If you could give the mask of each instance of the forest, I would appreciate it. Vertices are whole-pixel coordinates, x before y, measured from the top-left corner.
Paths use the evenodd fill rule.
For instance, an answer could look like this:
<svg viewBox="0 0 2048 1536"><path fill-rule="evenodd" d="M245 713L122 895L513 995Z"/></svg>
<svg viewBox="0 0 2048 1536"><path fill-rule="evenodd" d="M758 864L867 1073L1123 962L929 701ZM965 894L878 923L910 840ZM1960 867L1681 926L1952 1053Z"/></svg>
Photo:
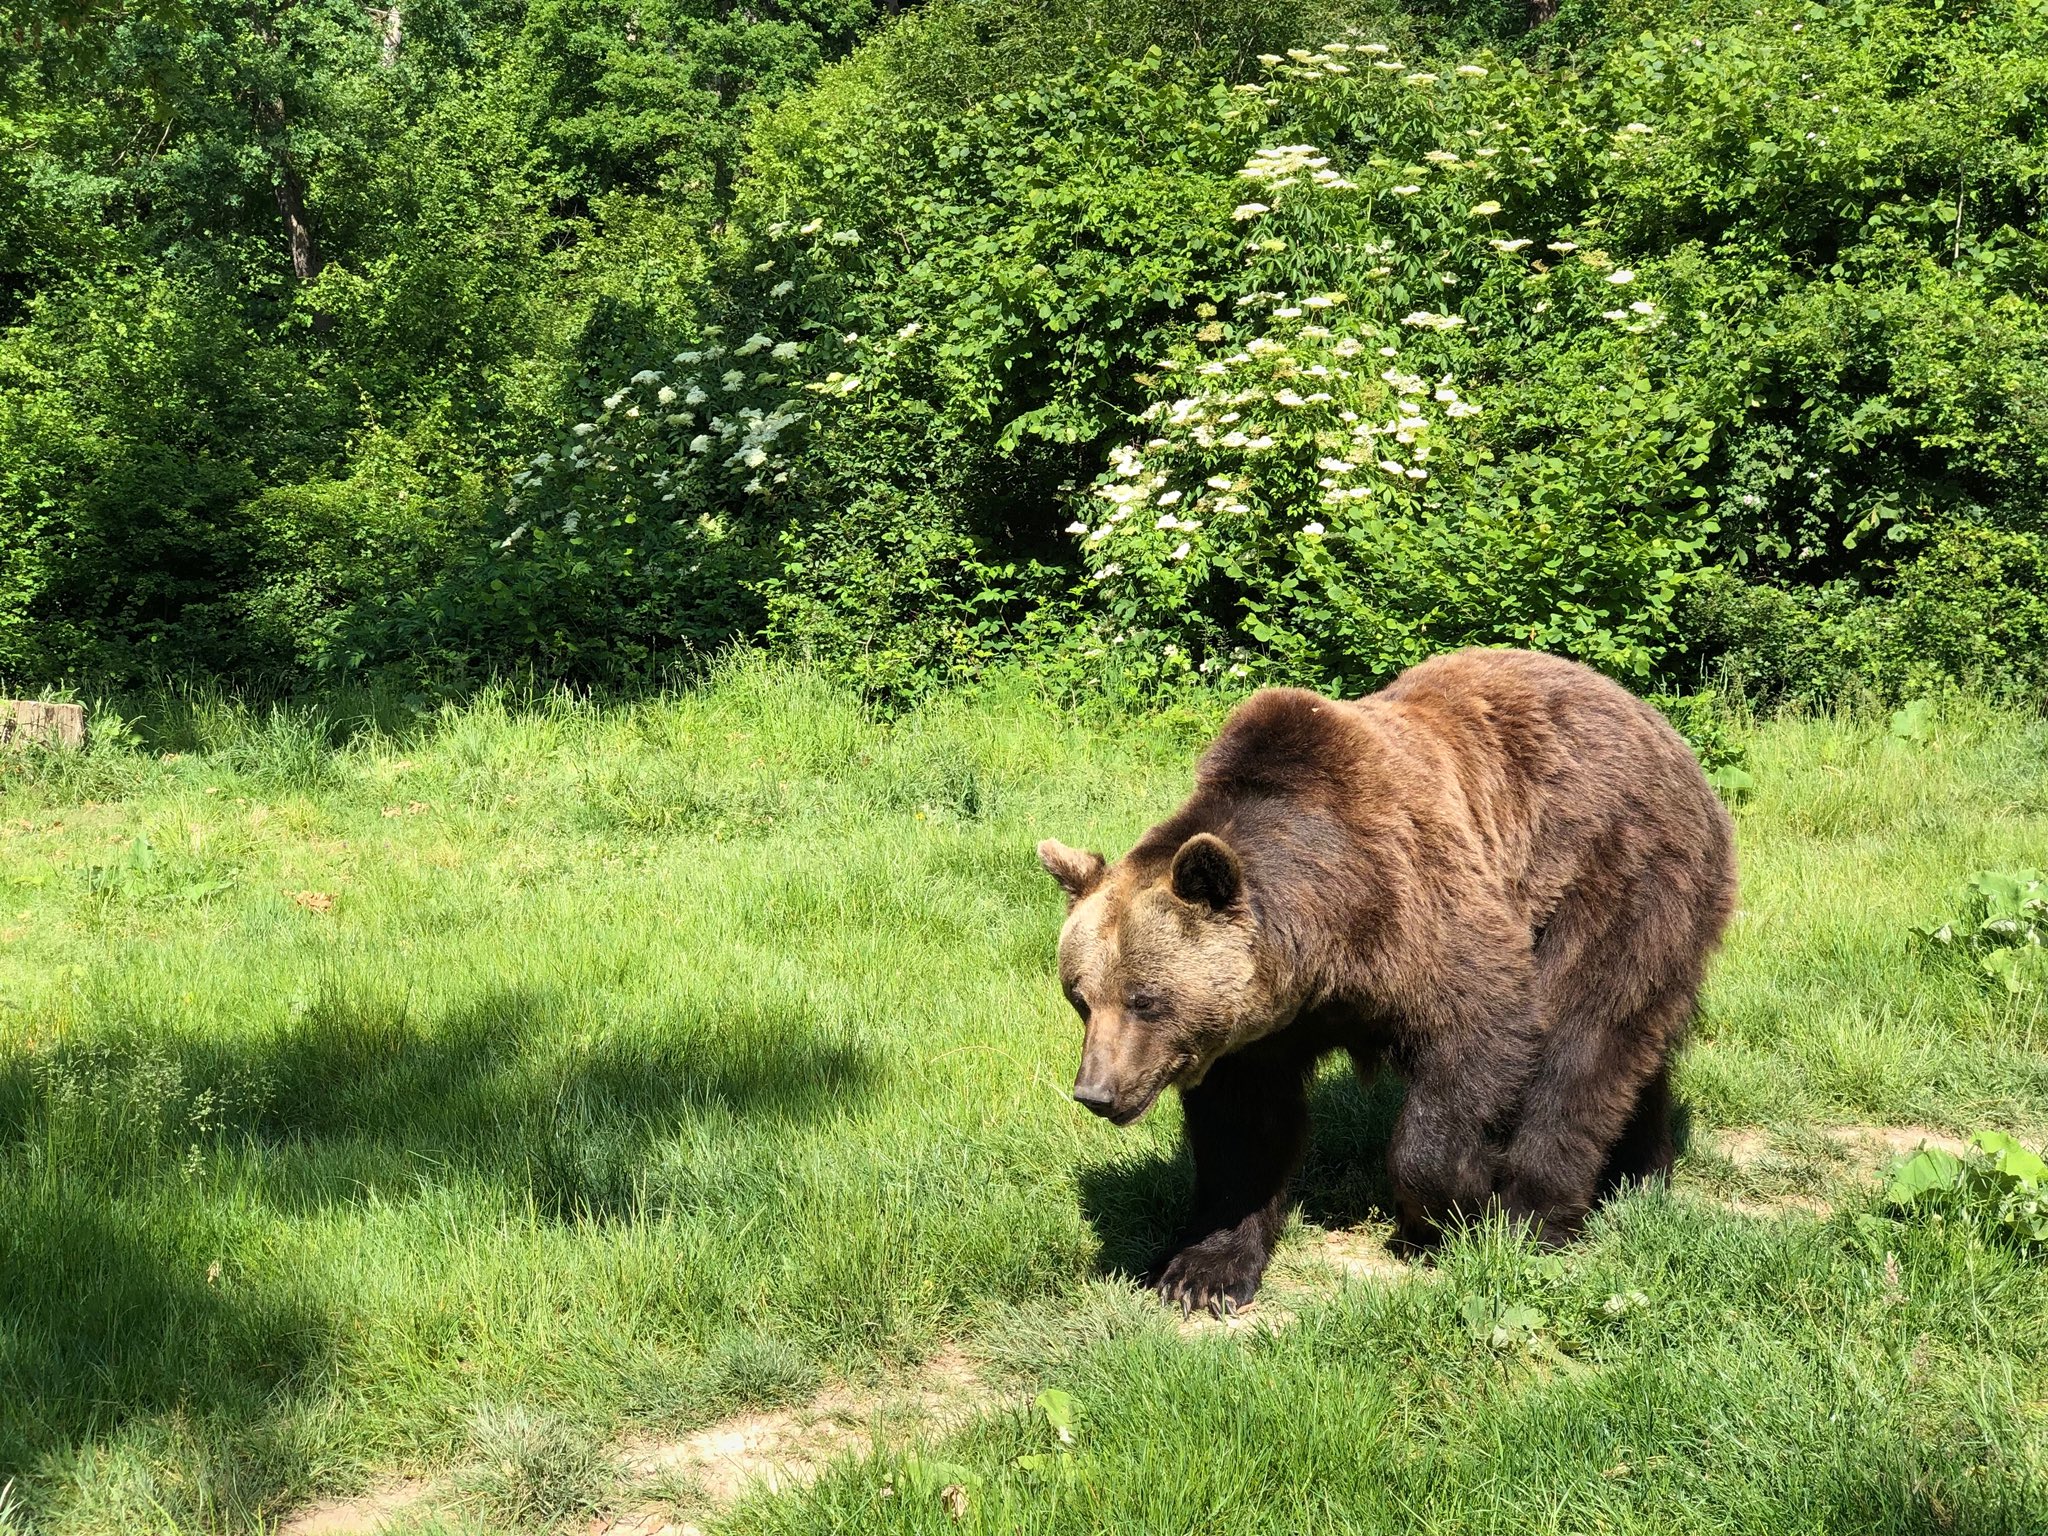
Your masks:
<svg viewBox="0 0 2048 1536"><path fill-rule="evenodd" d="M891 0L392 0L28 0L0 30L0 690L92 699L205 681L272 699L365 683L422 708L498 677L629 691L690 675L735 645L801 661L890 704L1022 666L1068 694L1157 699L1193 682L1363 688L1455 644L1521 644L1577 656L1641 688L1727 684L1757 700L2037 693L2048 673L2047 11L2031 0L1569 0L1532 10L1501 0L1137 0Z"/></svg>

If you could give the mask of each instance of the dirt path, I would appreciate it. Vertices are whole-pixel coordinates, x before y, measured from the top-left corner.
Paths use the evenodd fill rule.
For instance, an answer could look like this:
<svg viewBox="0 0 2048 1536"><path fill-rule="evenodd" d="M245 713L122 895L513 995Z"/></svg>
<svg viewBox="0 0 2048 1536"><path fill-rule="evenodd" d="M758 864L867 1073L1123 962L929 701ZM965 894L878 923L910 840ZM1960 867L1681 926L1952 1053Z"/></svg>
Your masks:
<svg viewBox="0 0 2048 1536"><path fill-rule="evenodd" d="M640 1482L687 1480L712 1508L728 1506L756 1486L775 1490L808 1483L841 1455L869 1455L878 1440L913 1434L939 1434L955 1428L1000 1402L971 1361L954 1351L934 1357L912 1376L871 1390L833 1385L801 1407L740 1414L676 1442L641 1437L622 1446L622 1463L629 1479Z"/></svg>
<svg viewBox="0 0 2048 1536"><path fill-rule="evenodd" d="M1960 1154L1968 1149L1968 1141L1936 1128L1924 1126L1889 1127L1840 1124L1775 1130L1754 1127L1711 1134L1695 1159L1695 1187L1739 1212L1767 1218L1797 1212L1825 1217L1847 1199L1861 1198L1893 1162L1925 1146Z"/></svg>
<svg viewBox="0 0 2048 1536"><path fill-rule="evenodd" d="M871 1456L879 1444L944 1434L1008 1401L967 1355L946 1351L911 1373L868 1386L832 1385L801 1406L741 1413L677 1440L636 1435L616 1447L619 1495L585 1527L591 1536L702 1536L694 1520L710 1518L755 1488L779 1490L806 1485L838 1458ZM1778 1130L1751 1128L1709 1134L1690 1151L1679 1186L1761 1218L1827 1213L1854 1191L1865 1189L1892 1160L1925 1145L1960 1153L1968 1143L1932 1127L1834 1126ZM1225 1319L1198 1315L1178 1321L1183 1337L1287 1327L1301 1307L1327 1298L1347 1282L1397 1284L1436 1273L1396 1257L1374 1230L1328 1231L1309 1228L1283 1247L1255 1306ZM390 1482L363 1495L308 1504L279 1525L279 1536L376 1536L392 1524L446 1507L459 1493L452 1479Z"/></svg>
<svg viewBox="0 0 2048 1536"><path fill-rule="evenodd" d="M971 1362L956 1352L944 1352L909 1375L868 1387L834 1384L802 1406L738 1414L678 1440L636 1435L617 1446L618 1486L625 1491L586 1526L592 1536L691 1536L699 1530L685 1514L707 1514L727 1507L756 1486L778 1491L808 1483L837 1457L870 1455L879 1440L943 1434L1001 1401ZM278 1526L279 1536L374 1536L394 1523L442 1508L460 1496L453 1480L403 1480L356 1497L321 1500L300 1509ZM660 1488L669 1496L658 1500L629 1490Z"/></svg>

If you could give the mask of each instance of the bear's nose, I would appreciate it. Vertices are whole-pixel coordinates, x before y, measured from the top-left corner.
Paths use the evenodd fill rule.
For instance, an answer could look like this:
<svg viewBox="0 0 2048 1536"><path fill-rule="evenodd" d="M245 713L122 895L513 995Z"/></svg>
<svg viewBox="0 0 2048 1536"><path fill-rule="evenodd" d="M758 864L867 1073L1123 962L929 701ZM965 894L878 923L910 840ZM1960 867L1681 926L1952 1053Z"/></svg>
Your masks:
<svg viewBox="0 0 2048 1536"><path fill-rule="evenodd" d="M1073 1099L1098 1115L1109 1116L1115 1104L1115 1095L1107 1086L1099 1083L1077 1082L1072 1093Z"/></svg>

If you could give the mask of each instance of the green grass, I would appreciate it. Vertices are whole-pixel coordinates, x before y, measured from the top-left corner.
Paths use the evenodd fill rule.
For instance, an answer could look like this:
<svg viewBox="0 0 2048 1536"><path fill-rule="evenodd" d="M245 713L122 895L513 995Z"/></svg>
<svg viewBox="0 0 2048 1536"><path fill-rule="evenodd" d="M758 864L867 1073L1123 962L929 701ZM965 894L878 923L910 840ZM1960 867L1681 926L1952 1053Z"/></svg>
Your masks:
<svg viewBox="0 0 2048 1536"><path fill-rule="evenodd" d="M880 722L813 678L737 663L699 692L627 708L492 698L418 722L354 723L187 698L85 755L0 761L0 1483L16 1483L0 1532L254 1531L317 1491L355 1489L391 1472L454 1469L465 1528L500 1530L582 1518L622 1432L676 1433L967 1341L1024 1389L1060 1385L1083 1406L1079 1446L1049 1471L1013 1467L1046 1433L1024 1412L999 1412L932 1454L970 1480L969 1523L999 1530L2030 1531L2048 1528L2048 1275L1949 1233L1899 1230L1880 1253L1845 1223L1735 1215L1706 1198L1740 1176L1698 1151L1672 1193L1631 1197L1557 1263L1484 1233L1452 1246L1436 1283L1348 1286L1276 1332L1184 1339L1115 1280L1163 1237L1187 1182L1171 1110L1118 1133L1067 1102L1077 1030L1052 978L1059 900L1030 853L1043 834L1116 852L1175 801L1220 705L1133 719L1080 719L1020 688ZM1959 705L1925 746L1858 719L1769 722L1746 729L1756 792L1740 810L1745 881L1741 913L1680 1079L1693 1127L1866 1122L2040 1131L2048 1122L2048 1008L1917 961L1903 941L1973 870L2048 862L2048 727ZM954 1527L903 1446L800 1497L752 1500L724 1518L735 1531ZM1326 1226L1376 1220L1389 1094L1329 1079L1303 1195L1306 1216ZM1523 1320L1496 1349L1488 1318L1517 1305Z"/></svg>

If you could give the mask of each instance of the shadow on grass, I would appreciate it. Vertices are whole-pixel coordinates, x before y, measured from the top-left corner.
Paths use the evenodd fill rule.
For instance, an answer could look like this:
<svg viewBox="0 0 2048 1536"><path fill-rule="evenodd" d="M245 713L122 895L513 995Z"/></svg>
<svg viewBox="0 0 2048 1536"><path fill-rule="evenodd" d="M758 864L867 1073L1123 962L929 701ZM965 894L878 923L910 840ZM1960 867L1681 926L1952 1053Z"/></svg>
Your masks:
<svg viewBox="0 0 2048 1536"><path fill-rule="evenodd" d="M0 1143L93 1171L115 1189L172 1171L191 1148L240 1156L263 1195L289 1205L359 1199L453 1173L474 1176L529 1198L543 1217L566 1221L609 1220L637 1210L642 1163L656 1143L703 1117L799 1119L866 1091L875 1076L870 1056L800 1011L769 1008L679 1015L594 1034L587 1016L529 990L500 990L429 1023L397 1001L327 996L274 1033L243 1039L127 1028L53 1053L0 1065Z"/></svg>
<svg viewBox="0 0 2048 1536"><path fill-rule="evenodd" d="M209 1508L222 1495L221 1478L280 1485L291 1476L267 1476L263 1465L277 1454L278 1399L323 1362L330 1349L325 1318L287 1299L241 1293L219 1263L224 1236L202 1211L175 1198L120 1198L61 1178L0 1184L0 1441L0 1484L20 1478L31 1500L38 1460L81 1450L143 1417L167 1422L148 1440L235 1441L236 1455L203 1455L216 1475L184 1491Z"/></svg>
<svg viewBox="0 0 2048 1536"><path fill-rule="evenodd" d="M1386 1170L1386 1151L1406 1091L1398 1075L1383 1071L1367 1087L1349 1069L1324 1071L1310 1089L1310 1146L1291 1190L1302 1218L1333 1231L1393 1221L1393 1194ZM1099 1164L1083 1170L1078 1180L1083 1214L1098 1236L1100 1272L1112 1277L1134 1278L1142 1274L1178 1234L1193 1195L1193 1167L1184 1144L1173 1155ZM1691 1110L1681 1102L1674 1105L1672 1122L1675 1145L1681 1154L1691 1141ZM1612 1183L1604 1183L1602 1199L1618 1192Z"/></svg>
<svg viewBox="0 0 2048 1536"><path fill-rule="evenodd" d="M1385 1148L1402 1101L1403 1087L1397 1076L1383 1072L1368 1089L1348 1068L1323 1072L1310 1089L1310 1146L1291 1188L1302 1217L1327 1228L1340 1229L1391 1219L1391 1193L1385 1177ZM1192 1197L1194 1170L1184 1145L1169 1157L1152 1156L1100 1164L1083 1170L1078 1181L1083 1214L1100 1240L1100 1269L1106 1275L1131 1279L1141 1274L1179 1232Z"/></svg>
<svg viewBox="0 0 2048 1536"><path fill-rule="evenodd" d="M331 1318L269 1285L237 1285L235 1255L269 1231L264 1215L411 1197L423 1187L471 1181L554 1223L628 1220L662 1198L717 1198L736 1157L757 1142L740 1123L800 1121L868 1090L876 1075L870 1056L805 1016L775 1009L673 1016L593 1035L588 1014L529 991L500 991L429 1022L392 1003L328 998L270 1034L242 1040L129 1030L0 1063L0 1483L25 1473L24 1487L142 1419L144 1440L185 1437L166 1465L189 1467L195 1455L233 1469L243 1510L304 1482L303 1453L265 1441L295 1391L311 1389L335 1351ZM221 1523L196 1504L198 1524Z"/></svg>
<svg viewBox="0 0 2048 1536"><path fill-rule="evenodd" d="M423 1030L401 1009L322 1004L271 1049L262 1068L272 1086L254 1131L269 1146L321 1149L320 1165L333 1165L336 1146L360 1150L357 1170L333 1169L349 1184L373 1184L448 1168L481 1175L530 1198L544 1218L603 1222L639 1212L649 1152L695 1119L801 1120L867 1091L876 1073L869 1054L849 1042L830 1038L807 1011L758 1007L674 1016L633 1032L616 1031L579 1044L575 1022L560 1019L545 997L526 991L497 992Z"/></svg>

